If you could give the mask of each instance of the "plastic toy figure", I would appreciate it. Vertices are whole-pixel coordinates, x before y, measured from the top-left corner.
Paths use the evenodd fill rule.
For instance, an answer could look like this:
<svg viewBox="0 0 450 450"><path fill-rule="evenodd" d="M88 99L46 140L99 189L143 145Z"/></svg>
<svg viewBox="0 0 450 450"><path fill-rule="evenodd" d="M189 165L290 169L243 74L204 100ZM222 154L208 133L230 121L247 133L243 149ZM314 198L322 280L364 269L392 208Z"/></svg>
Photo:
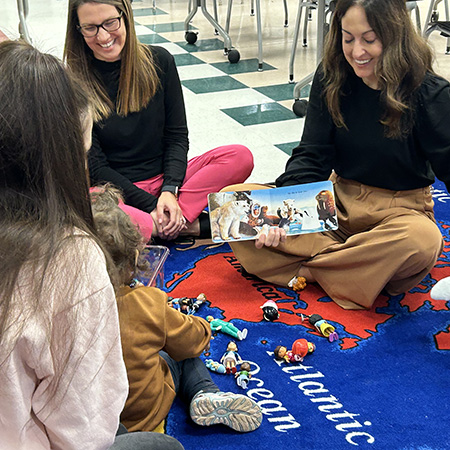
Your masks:
<svg viewBox="0 0 450 450"><path fill-rule="evenodd" d="M263 316L264 320L269 321L273 321L278 319L279 317L278 307L276 303L272 300L268 300L260 307L263 311Z"/></svg>
<svg viewBox="0 0 450 450"><path fill-rule="evenodd" d="M249 380L252 376L250 372L251 368L250 363L245 361L240 366L240 370L235 373L235 377L236 379L237 385L243 388L243 389L247 389L248 387Z"/></svg>
<svg viewBox="0 0 450 450"><path fill-rule="evenodd" d="M238 349L237 345L233 340L228 343L227 349L220 361L224 365L227 374L231 373L235 374L237 371L236 367L238 363L239 364L243 363L243 361L238 353Z"/></svg>
<svg viewBox="0 0 450 450"><path fill-rule="evenodd" d="M326 322L321 316L317 314L312 314L314 315L309 316L309 323L315 327L323 336L327 337L330 342L332 342L338 339L338 335L336 331L335 332L335 327ZM304 316L302 314L302 322Z"/></svg>
<svg viewBox="0 0 450 450"><path fill-rule="evenodd" d="M314 344L310 342L305 339L297 339L292 345L292 349L287 351L287 347L281 345L276 347L274 351L275 358L279 360L283 360L288 363L295 362L302 362L305 356L310 353L314 352L315 348L316 348Z"/></svg>
<svg viewBox="0 0 450 450"><path fill-rule="evenodd" d="M301 290L305 289L306 285L306 279L303 277L298 277L296 276L290 280L288 284L288 286L292 288L295 292L301 291Z"/></svg>
<svg viewBox="0 0 450 450"><path fill-rule="evenodd" d="M235 338L241 340L245 339L247 335L248 331L247 329L240 330L230 322L225 321L220 319L215 319L211 316L207 316L206 319L210 323L211 329L214 332L220 331L221 332L230 335Z"/></svg>
<svg viewBox="0 0 450 450"><path fill-rule="evenodd" d="M206 361L205 359L205 364L208 369L214 372L220 373L221 374L225 374L226 372L224 365L211 359L207 359Z"/></svg>
<svg viewBox="0 0 450 450"><path fill-rule="evenodd" d="M203 292L195 299L189 297L175 298L169 297L169 302L168 300L169 305L183 313L187 315L192 315L196 313L201 305L206 301L206 296Z"/></svg>

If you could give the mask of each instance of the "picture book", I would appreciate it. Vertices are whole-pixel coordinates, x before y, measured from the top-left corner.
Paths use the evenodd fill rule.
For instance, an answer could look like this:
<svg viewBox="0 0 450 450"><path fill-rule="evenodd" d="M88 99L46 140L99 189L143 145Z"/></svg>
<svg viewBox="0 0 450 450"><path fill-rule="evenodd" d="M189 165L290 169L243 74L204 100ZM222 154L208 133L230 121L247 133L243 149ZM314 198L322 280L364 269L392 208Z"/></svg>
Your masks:
<svg viewBox="0 0 450 450"><path fill-rule="evenodd" d="M287 235L296 235L338 229L333 186L331 180L277 188L264 188L256 190L229 192L212 193L208 195L208 203L210 215L212 238L213 242L224 242L257 239L261 233L268 233L270 227L281 227L285 229Z"/></svg>

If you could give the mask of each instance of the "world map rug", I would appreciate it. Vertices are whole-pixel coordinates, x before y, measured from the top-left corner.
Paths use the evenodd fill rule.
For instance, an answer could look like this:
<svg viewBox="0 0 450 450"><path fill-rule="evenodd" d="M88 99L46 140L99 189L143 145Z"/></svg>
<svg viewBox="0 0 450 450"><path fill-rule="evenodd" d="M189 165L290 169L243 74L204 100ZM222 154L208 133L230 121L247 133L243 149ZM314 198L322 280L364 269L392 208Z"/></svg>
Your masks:
<svg viewBox="0 0 450 450"><path fill-rule="evenodd" d="M273 285L243 272L228 244L212 244L208 240L195 244L170 244L170 254L164 267L165 291L171 296L196 298L201 292L206 295L206 302L194 313L205 318L209 315L230 322L241 331L247 329L247 336L242 341L220 332L214 332L210 350L200 358L220 362L230 340L236 341L241 359L250 362L251 377L246 390L238 384L234 375L211 372L212 378L221 390L244 394L259 404L263 413L262 426L254 432L242 434L221 425L206 427L197 426L190 420L187 406L176 400L167 420L166 432L179 440L187 450L226 449L246 449L259 450L281 448L324 450L370 449L377 450L444 450L450 448L450 302L430 299L430 290L437 281L450 275L450 222L448 204L439 201L439 191L435 189L436 216L445 241L445 248L431 273L408 293L396 296L380 295L371 309L366 311L341 309L315 283L298 293L288 288ZM302 361L286 362L275 357L274 350L279 344L289 349L298 338L314 343L315 351L306 355ZM328 339L309 322L308 317L316 313L336 330L337 339ZM280 317L273 322L264 320L261 306L270 300L276 302Z"/></svg>

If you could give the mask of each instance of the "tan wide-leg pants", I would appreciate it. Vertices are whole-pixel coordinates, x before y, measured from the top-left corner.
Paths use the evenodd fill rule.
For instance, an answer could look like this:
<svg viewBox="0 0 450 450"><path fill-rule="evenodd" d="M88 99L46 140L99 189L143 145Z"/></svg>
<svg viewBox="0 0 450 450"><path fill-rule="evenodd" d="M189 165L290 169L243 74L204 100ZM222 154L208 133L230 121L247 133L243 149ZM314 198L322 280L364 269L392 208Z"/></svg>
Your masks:
<svg viewBox="0 0 450 450"><path fill-rule="evenodd" d="M369 309L384 287L392 295L403 293L412 288L429 273L443 249L443 239L434 219L433 202L429 187L406 191L394 191L366 186L359 183L343 179L333 174L331 178L334 184L339 230L288 237L285 242L276 247L255 248L254 241L234 242L230 244L237 258L246 271L272 283L284 286L296 275L302 265L308 268L317 282L335 302L345 309ZM254 190L266 186L245 184L230 186L225 190Z"/></svg>

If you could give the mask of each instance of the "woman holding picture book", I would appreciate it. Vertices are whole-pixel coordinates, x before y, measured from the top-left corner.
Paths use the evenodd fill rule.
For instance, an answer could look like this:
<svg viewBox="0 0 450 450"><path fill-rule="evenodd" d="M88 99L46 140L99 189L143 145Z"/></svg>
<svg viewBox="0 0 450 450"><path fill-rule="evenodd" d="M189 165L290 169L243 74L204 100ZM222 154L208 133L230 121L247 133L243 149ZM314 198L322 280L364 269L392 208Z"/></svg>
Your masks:
<svg viewBox="0 0 450 450"><path fill-rule="evenodd" d="M370 308L381 291L394 295L406 292L423 279L433 267L443 248L442 236L435 222L430 187L436 176L450 188L450 84L432 71L432 51L413 26L403 0L340 0L337 4L325 46L323 60L314 77L302 139L287 163L286 170L276 181L277 187L321 181L329 179L333 181L339 229L287 238L283 229L274 228L253 242L233 242L231 246L242 266L250 273L270 282L285 286L292 285L302 276L308 283L317 282L336 303L346 309ZM247 185L234 186L226 190L249 190L257 187Z"/></svg>

